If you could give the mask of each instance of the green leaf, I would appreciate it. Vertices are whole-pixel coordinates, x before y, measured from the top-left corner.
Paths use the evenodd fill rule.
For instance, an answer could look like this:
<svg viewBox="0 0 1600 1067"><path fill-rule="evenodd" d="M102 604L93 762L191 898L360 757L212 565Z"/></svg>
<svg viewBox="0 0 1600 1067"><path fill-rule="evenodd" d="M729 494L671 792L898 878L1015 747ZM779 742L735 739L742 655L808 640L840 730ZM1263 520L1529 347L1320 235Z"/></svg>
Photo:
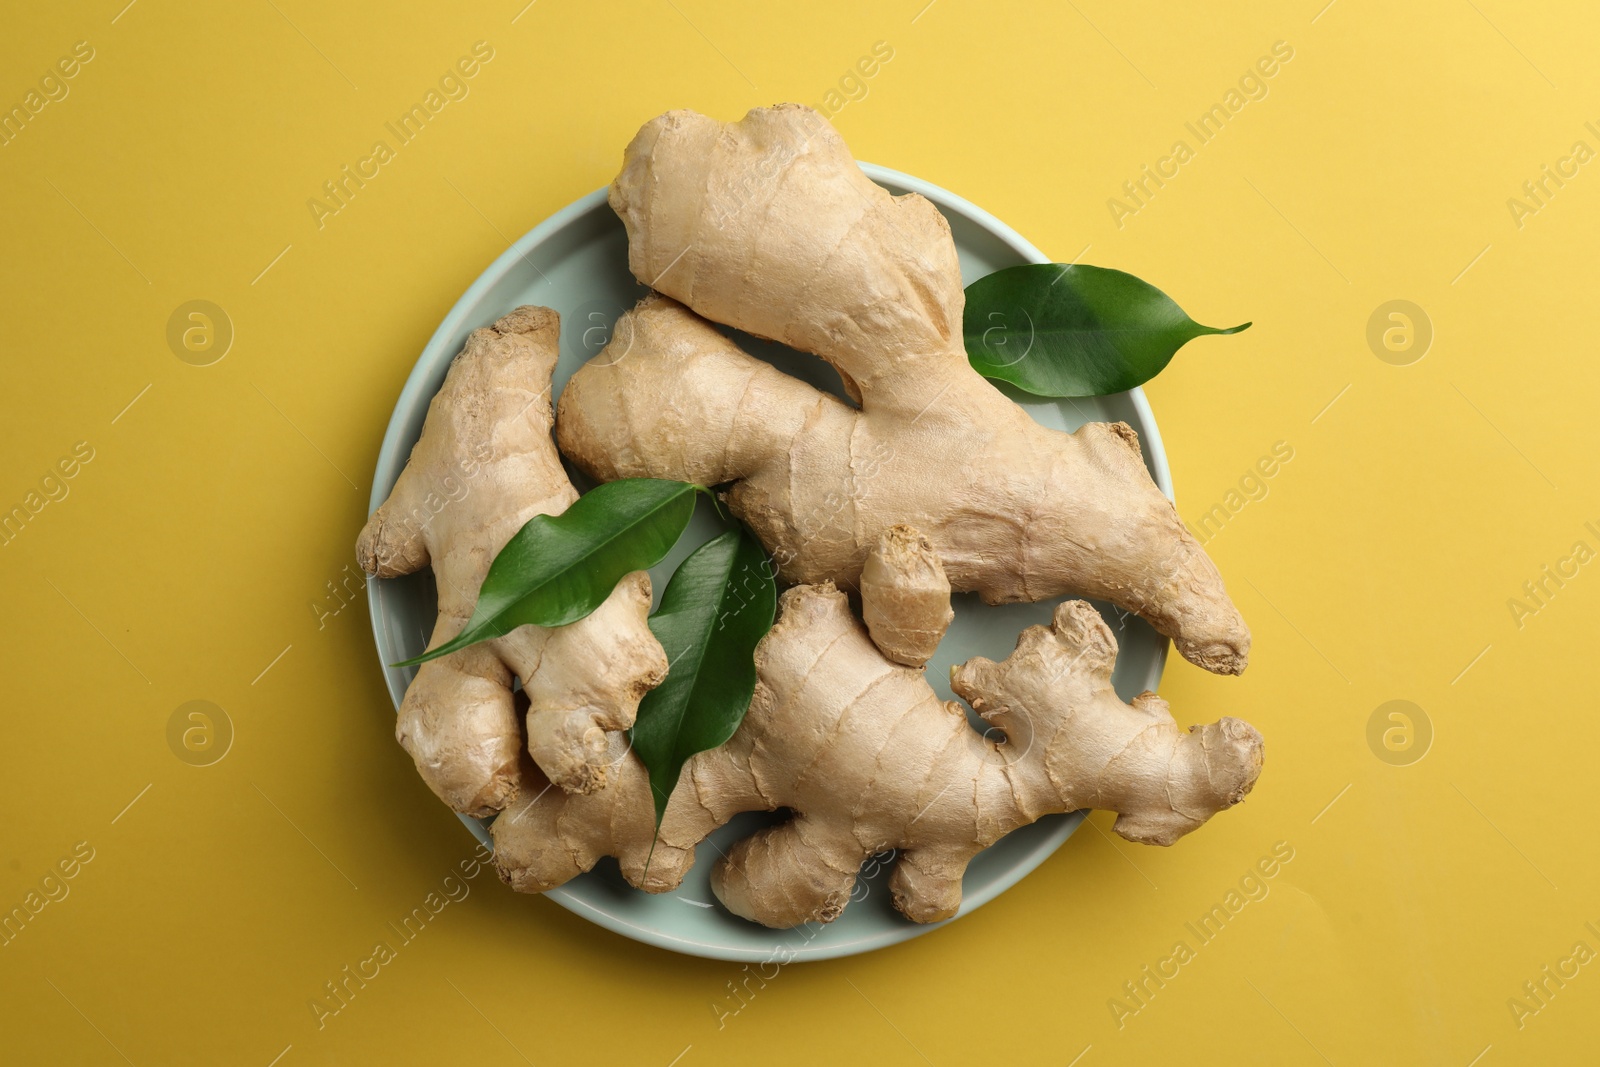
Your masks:
<svg viewBox="0 0 1600 1067"><path fill-rule="evenodd" d="M964 320L965 343L972 366L986 377L1007 381L1028 392L1051 397L1099 396L1133 389L1162 371L1180 347L1197 336L1234 334L1248 328L1249 322L1225 330L1199 325L1160 290L1125 272L1086 265L1030 264L1002 269L967 286Z"/></svg>
<svg viewBox="0 0 1600 1067"><path fill-rule="evenodd" d="M693 755L725 743L741 724L755 689L754 649L773 624L776 600L774 572L762 547L747 530L732 530L702 545L681 564L665 588L660 607L648 622L667 655L670 666L666 680L642 699L632 733L633 748L649 771L658 827L684 763Z"/></svg>
<svg viewBox="0 0 1600 1067"><path fill-rule="evenodd" d="M624 479L604 484L579 498L560 516L538 515L528 521L497 555L484 578L472 617L458 636L438 647L395 666L416 665L486 639L497 638L524 624L559 627L587 616L609 597L619 580L628 573L649 568L661 560L676 542L693 514L695 494L704 490L692 484L652 479Z"/></svg>

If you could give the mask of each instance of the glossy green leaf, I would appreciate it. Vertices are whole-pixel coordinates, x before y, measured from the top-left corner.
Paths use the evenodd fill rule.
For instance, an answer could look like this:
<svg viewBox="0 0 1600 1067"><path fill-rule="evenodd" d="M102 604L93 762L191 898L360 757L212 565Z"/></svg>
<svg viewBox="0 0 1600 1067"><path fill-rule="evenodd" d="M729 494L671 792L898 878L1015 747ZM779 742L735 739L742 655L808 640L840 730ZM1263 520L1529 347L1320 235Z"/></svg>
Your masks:
<svg viewBox="0 0 1600 1067"><path fill-rule="evenodd" d="M472 618L456 638L398 666L416 665L483 640L497 638L524 624L559 627L587 616L609 597L619 580L628 573L649 568L661 560L676 542L693 514L695 493L703 490L691 484L653 479L625 479L603 484L581 497L559 516L539 515L529 520L496 556L483 582Z"/></svg>
<svg viewBox="0 0 1600 1067"><path fill-rule="evenodd" d="M1160 290L1125 272L1086 265L1030 264L1003 269L968 285L964 318L965 342L971 365L986 377L1007 381L1028 392L1053 397L1099 396L1133 389L1162 371L1180 347L1197 336L1234 334L1247 328L1250 322L1224 330L1198 324Z"/></svg>
<svg viewBox="0 0 1600 1067"><path fill-rule="evenodd" d="M755 689L754 649L773 624L776 600L775 574L763 548L747 530L732 530L702 545L681 564L665 588L660 607L648 622L667 655L670 666L666 680L642 699L632 733L633 748L649 770L658 826L685 762L693 755L725 743L741 724Z"/></svg>

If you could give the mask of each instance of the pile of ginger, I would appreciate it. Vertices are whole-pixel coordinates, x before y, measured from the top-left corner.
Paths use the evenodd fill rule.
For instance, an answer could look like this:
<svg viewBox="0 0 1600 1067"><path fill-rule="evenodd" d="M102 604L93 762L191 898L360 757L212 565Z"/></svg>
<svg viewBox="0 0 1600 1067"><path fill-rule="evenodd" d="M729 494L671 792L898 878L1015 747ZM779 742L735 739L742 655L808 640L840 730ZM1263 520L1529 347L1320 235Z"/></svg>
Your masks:
<svg viewBox="0 0 1600 1067"><path fill-rule="evenodd" d="M774 928L837 917L867 855L898 850L890 885L895 907L919 923L955 915L967 862L1006 833L1048 814L1093 807L1116 812L1115 831L1133 841L1167 845L1248 794L1262 767L1262 738L1237 718L1183 730L1153 692L1124 703L1110 685L1118 646L1099 613L1082 598L1060 602L1050 626L1029 627L1003 663L978 657L952 670L952 688L995 730L977 734L959 703L940 701L922 673L951 620L951 592L976 592L987 604L1092 596L1145 619L1195 665L1232 675L1246 667L1250 636L1212 564L1148 474L1135 432L1123 423L1091 423L1070 434L1045 428L970 367L962 343L962 280L948 223L922 196L892 196L865 176L827 120L801 105L778 105L729 124L680 110L647 122L629 146L608 200L627 228L630 271L653 292L618 320L610 342L550 401L560 331L555 311L526 306L473 333L453 362L403 474L361 534L356 552L367 574L392 578L431 564L440 588L434 647L463 629L493 557L532 515L561 513L577 498L561 457L599 481L649 476L720 487L728 508L768 549L784 592L777 622L756 649L756 694L733 739L688 761L658 826L647 772L627 740L640 701L670 669L649 628L650 576L629 574L595 613L562 628L525 627L423 664L404 695L396 733L430 787L458 813L492 816L497 870L517 890L544 892L614 855L629 883L652 893L677 887L707 835L741 812L791 810L792 816L737 843L712 869L713 891L731 912ZM717 324L824 358L838 373L850 404L748 356ZM427 507L466 456L484 458L471 495L438 511Z"/></svg>

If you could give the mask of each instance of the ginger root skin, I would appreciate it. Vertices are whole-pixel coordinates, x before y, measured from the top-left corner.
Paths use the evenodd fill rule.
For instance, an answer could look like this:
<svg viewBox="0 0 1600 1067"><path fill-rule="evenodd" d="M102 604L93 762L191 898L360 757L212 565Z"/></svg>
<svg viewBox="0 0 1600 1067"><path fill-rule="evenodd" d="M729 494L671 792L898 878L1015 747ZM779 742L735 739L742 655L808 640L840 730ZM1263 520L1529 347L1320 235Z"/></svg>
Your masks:
<svg viewBox="0 0 1600 1067"><path fill-rule="evenodd" d="M657 290L618 323L610 345L575 375L562 395L557 430L561 451L594 478L653 477L732 485L728 504L774 555L784 581L859 588L869 555L890 526L907 523L929 541L954 590L978 592L987 603L1034 601L1069 594L1104 599L1144 617L1192 662L1218 673L1239 674L1248 662L1250 635L1212 563L1149 476L1134 431L1124 424L1091 423L1070 434L1044 428L969 365L962 342L963 289L954 245L944 216L920 195L892 196L865 176L827 120L800 105L780 105L727 124L684 110L649 121L630 145L609 199L628 231L630 266L637 279ZM858 410L743 353L705 319L816 354L836 368Z"/></svg>
<svg viewBox="0 0 1600 1067"><path fill-rule="evenodd" d="M1184 732L1153 693L1124 704L1110 686L1117 646L1110 630L1089 603L1074 600L1058 606L1051 627L1030 627L1005 662L974 659L953 671L954 687L1005 739L990 740L972 730L959 704L941 702L919 671L887 660L852 613L846 595L826 584L795 587L782 595L780 619L757 649L758 686L747 718L729 742L686 763L652 848L654 814L646 771L620 737L609 740L617 768L607 788L585 795L525 791L494 824L495 861L503 879L520 891L543 892L587 870L602 856L616 856L627 881L652 893L673 890L693 863L695 845L740 811L790 808L794 817L734 844L710 875L714 894L735 914L778 929L837 917L847 903L861 863L873 853L899 850L890 885L894 906L914 921L931 922L953 917L961 904L961 877L973 856L1008 832L1048 814L1093 806L1118 812L1115 830L1130 841L1168 845L1247 795L1262 768L1262 738L1245 723L1229 718Z"/></svg>
<svg viewBox="0 0 1600 1067"><path fill-rule="evenodd" d="M552 442L551 376L558 358L559 318L550 308L522 307L470 335L430 404L422 435L387 500L372 515L357 540L357 559L367 575L389 579L431 564L438 588L439 614L428 647L455 637L470 619L483 578L498 551L532 516L561 513L578 498ZM520 677L528 699L527 750L551 782L579 792L603 787L609 765L607 734L631 726L640 699L666 675L666 657L647 625L652 589L645 571L627 575L594 614L557 630L528 625L421 665L402 700L395 734L435 793L459 813L483 816L499 811L515 796L522 776L523 724L513 702L513 680Z"/></svg>

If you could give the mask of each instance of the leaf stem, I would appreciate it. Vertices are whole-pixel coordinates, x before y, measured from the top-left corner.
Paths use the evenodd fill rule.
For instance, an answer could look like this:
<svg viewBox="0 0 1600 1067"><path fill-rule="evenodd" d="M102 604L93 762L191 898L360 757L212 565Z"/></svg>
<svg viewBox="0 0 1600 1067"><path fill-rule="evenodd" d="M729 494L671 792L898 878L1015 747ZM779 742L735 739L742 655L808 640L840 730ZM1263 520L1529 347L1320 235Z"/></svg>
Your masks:
<svg viewBox="0 0 1600 1067"><path fill-rule="evenodd" d="M696 492L704 494L711 503L717 515L725 522L732 521L730 515L724 510L717 494L711 488L695 483L690 483Z"/></svg>

